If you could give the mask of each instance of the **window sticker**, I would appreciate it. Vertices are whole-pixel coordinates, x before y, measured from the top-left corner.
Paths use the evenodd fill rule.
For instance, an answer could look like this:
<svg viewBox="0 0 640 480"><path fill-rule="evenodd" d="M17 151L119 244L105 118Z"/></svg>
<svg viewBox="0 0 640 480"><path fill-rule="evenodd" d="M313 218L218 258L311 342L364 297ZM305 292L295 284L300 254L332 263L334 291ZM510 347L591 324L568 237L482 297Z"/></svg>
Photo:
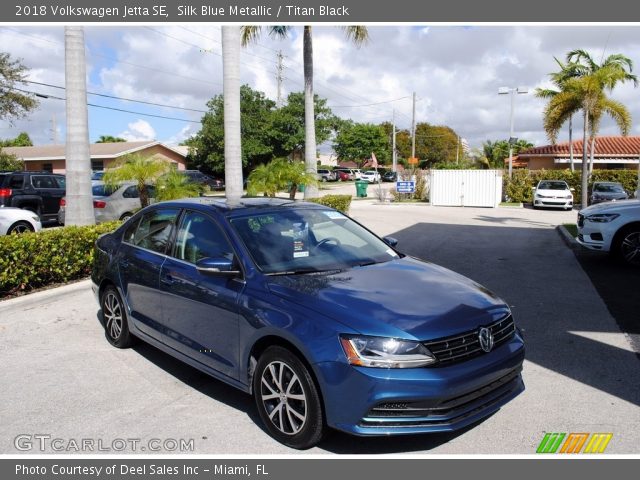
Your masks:
<svg viewBox="0 0 640 480"><path fill-rule="evenodd" d="M339 219L344 218L344 215L337 211L324 211L323 213L328 217L331 219Z"/></svg>
<svg viewBox="0 0 640 480"><path fill-rule="evenodd" d="M387 249L386 252L386 253L395 258L398 257L397 253L391 249Z"/></svg>
<svg viewBox="0 0 640 480"><path fill-rule="evenodd" d="M307 222L301 222L299 223L293 223L293 258L309 257L308 243L308 235L309 231Z"/></svg>

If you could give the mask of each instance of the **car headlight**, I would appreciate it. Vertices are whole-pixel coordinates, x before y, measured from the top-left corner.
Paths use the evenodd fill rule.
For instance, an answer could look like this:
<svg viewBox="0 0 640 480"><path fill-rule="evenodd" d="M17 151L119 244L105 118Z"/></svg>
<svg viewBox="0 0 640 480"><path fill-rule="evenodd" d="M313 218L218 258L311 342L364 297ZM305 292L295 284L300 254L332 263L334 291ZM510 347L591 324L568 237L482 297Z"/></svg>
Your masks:
<svg viewBox="0 0 640 480"><path fill-rule="evenodd" d="M362 336L341 336L340 340L348 361L351 365L380 368L410 368L421 367L436 362L436 358L425 346L418 342L384 337Z"/></svg>
<svg viewBox="0 0 640 480"><path fill-rule="evenodd" d="M40 222L40 218L36 215L31 216L31 218L36 222Z"/></svg>
<svg viewBox="0 0 640 480"><path fill-rule="evenodd" d="M535 197L540 198L547 198L547 196L539 194L540 193L535 193Z"/></svg>
<svg viewBox="0 0 640 480"><path fill-rule="evenodd" d="M565 197L567 199L571 199L574 197L570 194Z"/></svg>
<svg viewBox="0 0 640 480"><path fill-rule="evenodd" d="M606 223L610 222L614 220L620 216L619 214L594 214L586 217L585 217L588 221L596 223Z"/></svg>

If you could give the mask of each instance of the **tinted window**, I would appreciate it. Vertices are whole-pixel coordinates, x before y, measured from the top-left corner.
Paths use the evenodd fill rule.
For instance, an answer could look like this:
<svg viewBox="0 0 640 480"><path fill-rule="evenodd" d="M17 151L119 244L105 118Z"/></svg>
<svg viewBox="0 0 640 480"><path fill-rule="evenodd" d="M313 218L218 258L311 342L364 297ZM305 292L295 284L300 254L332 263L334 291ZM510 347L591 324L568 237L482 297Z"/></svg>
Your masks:
<svg viewBox="0 0 640 480"><path fill-rule="evenodd" d="M567 190L568 188L567 184L565 182L559 181L545 181L547 182L542 182L540 183L538 188L540 189L555 190Z"/></svg>
<svg viewBox="0 0 640 480"><path fill-rule="evenodd" d="M33 175L31 179L32 186L37 189L50 189L57 188L57 185L55 181L54 177L47 175Z"/></svg>
<svg viewBox="0 0 640 480"><path fill-rule="evenodd" d="M171 233L178 214L178 210L159 209L148 213L142 217L133 235L129 235L128 242L136 246L160 253L165 253L170 240Z"/></svg>
<svg viewBox="0 0 640 480"><path fill-rule="evenodd" d="M113 192L119 188L120 187L110 187L104 184L99 184L101 185L96 185L92 186L92 195L95 196L110 196Z"/></svg>
<svg viewBox="0 0 640 480"><path fill-rule="evenodd" d="M225 257L231 259L233 256L233 250L219 226L209 218L197 212L188 212L183 218L180 228L177 235L174 256L179 259L195 264L198 261L204 258L214 258Z"/></svg>
<svg viewBox="0 0 640 480"><path fill-rule="evenodd" d="M596 184L594 191L598 192L615 193L624 193L624 190L621 185L611 184Z"/></svg>
<svg viewBox="0 0 640 480"><path fill-rule="evenodd" d="M66 178L62 176L57 176L59 177L53 177L56 179L58 186L58 188L65 189L66 187Z"/></svg>
<svg viewBox="0 0 640 480"><path fill-rule="evenodd" d="M10 179L8 186L9 188L16 189L22 189L24 186L24 176L22 175L12 175Z"/></svg>
<svg viewBox="0 0 640 480"><path fill-rule="evenodd" d="M137 186L133 185L129 187L122 193L123 198L139 198L139 192Z"/></svg>

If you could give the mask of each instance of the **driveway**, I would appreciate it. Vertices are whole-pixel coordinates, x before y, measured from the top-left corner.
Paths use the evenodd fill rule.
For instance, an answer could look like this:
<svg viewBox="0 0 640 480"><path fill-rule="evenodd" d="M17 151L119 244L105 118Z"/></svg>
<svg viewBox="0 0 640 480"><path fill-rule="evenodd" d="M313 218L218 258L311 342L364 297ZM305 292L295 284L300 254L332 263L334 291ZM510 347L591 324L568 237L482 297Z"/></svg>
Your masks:
<svg viewBox="0 0 640 480"><path fill-rule="evenodd" d="M576 213L519 209L440 208L420 205L374 205L367 201L353 202L351 215L379 234L398 237L401 251L441 264L477 280L504 298L512 307L517 323L524 329L527 348L524 376L527 391L476 426L459 433L359 440L336 432L308 453L457 453L532 454L546 432L613 432L607 453L638 453L640 442L640 364L627 337L623 335L584 270L553 228L558 224L573 221ZM114 438L194 439L195 453L218 454L298 454L274 441L256 424L257 416L250 398L144 344L129 350L113 350L104 339L98 319L98 309L86 282L0 303L0 361L4 367L0 385L0 425L0 453L17 453L13 440L19 434L47 434L64 439L95 438L111 444Z"/></svg>

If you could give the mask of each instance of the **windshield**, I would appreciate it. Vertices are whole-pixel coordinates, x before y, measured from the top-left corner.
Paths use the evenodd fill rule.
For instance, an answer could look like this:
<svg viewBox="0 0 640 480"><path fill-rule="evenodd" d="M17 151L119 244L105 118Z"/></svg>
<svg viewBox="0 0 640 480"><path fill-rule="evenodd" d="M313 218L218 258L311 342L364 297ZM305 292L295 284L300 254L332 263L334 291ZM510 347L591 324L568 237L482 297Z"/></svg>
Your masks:
<svg viewBox="0 0 640 480"><path fill-rule="evenodd" d="M624 193L624 190L621 185L615 184L596 184L594 188L595 193L596 192L605 193Z"/></svg>
<svg viewBox="0 0 640 480"><path fill-rule="evenodd" d="M119 188L119 186L113 187L109 187L105 184L100 184L96 185L92 185L92 195L95 196L110 196L113 192Z"/></svg>
<svg viewBox="0 0 640 480"><path fill-rule="evenodd" d="M260 270L268 274L289 274L338 270L376 263L386 262L399 257L397 253L381 240L341 213L332 210L300 209L287 209L280 211L251 215L232 219L231 223L243 241Z"/></svg>
<svg viewBox="0 0 640 480"><path fill-rule="evenodd" d="M565 182L561 181L544 181L546 182L541 182L538 187L539 189L552 190L567 190L568 188L567 184Z"/></svg>

